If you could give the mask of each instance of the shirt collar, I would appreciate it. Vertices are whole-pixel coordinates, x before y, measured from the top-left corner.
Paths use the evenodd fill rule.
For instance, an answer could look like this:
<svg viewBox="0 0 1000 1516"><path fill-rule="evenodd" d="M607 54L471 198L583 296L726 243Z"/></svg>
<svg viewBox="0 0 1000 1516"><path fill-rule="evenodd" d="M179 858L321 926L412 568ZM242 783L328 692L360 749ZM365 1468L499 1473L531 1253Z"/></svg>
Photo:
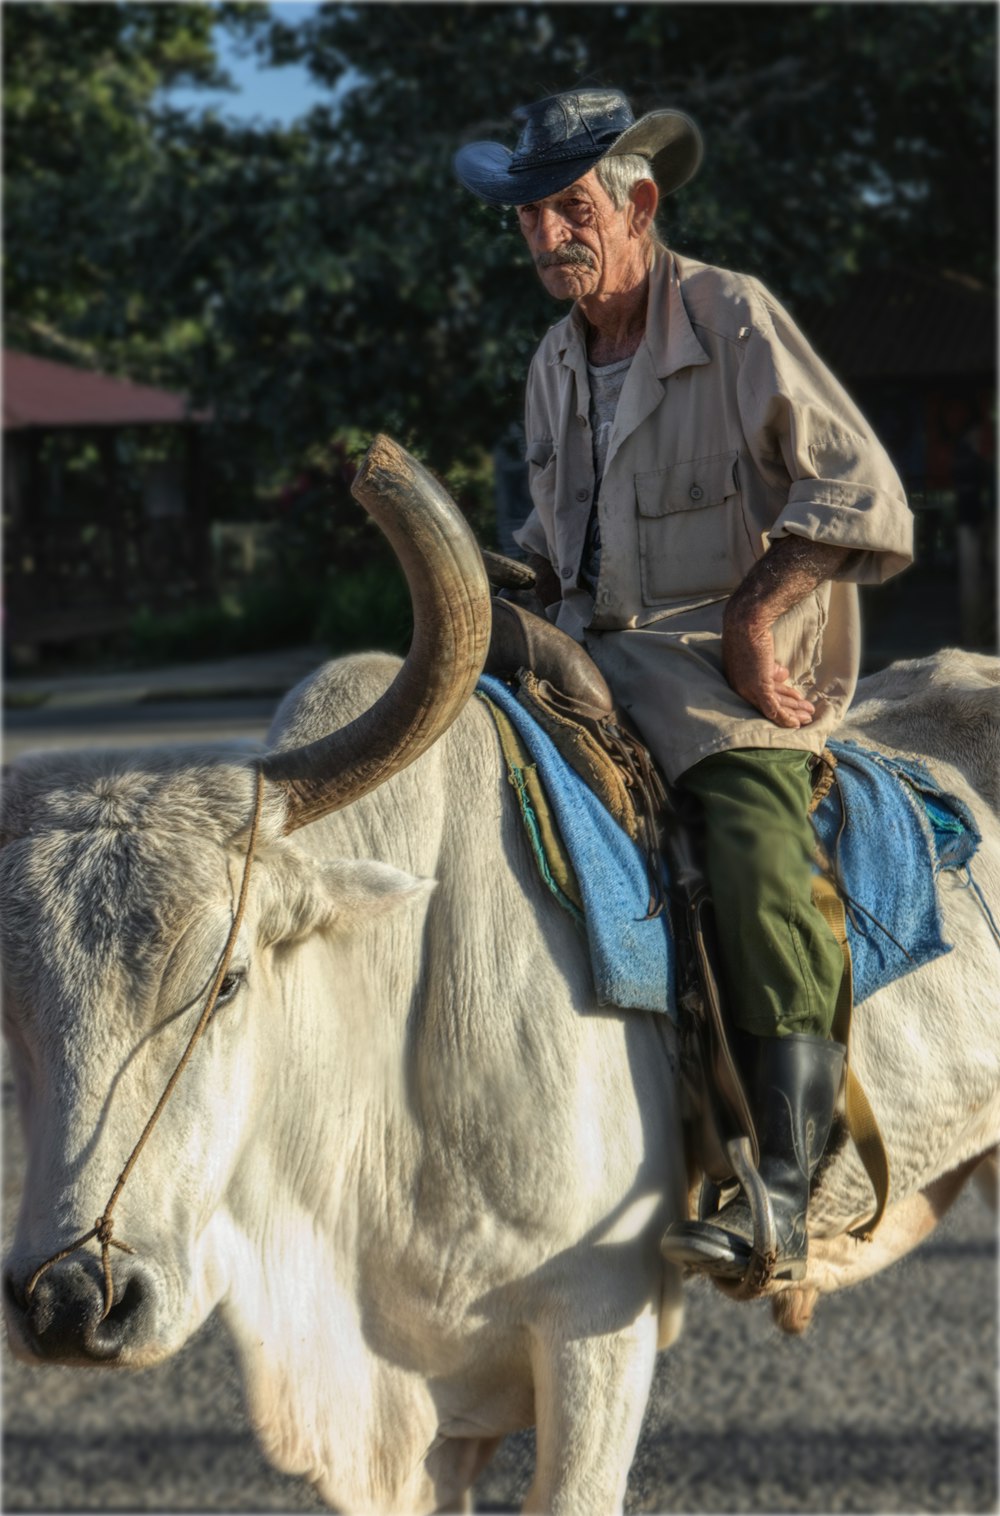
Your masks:
<svg viewBox="0 0 1000 1516"><path fill-rule="evenodd" d="M686 367L711 362L710 358L696 336L682 298L680 274L674 254L666 250L656 256L650 272L645 339L657 378L664 379ZM574 369L586 364L586 323L579 306L575 305L560 325L556 360Z"/></svg>

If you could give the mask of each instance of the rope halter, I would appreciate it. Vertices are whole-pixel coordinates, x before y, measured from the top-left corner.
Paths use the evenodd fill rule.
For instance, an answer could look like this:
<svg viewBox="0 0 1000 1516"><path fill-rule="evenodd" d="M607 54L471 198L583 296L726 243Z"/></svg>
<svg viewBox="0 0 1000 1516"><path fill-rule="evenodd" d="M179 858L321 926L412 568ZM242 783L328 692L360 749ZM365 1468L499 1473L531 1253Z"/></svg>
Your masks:
<svg viewBox="0 0 1000 1516"><path fill-rule="evenodd" d="M240 890L234 918L199 1020L171 1076L116 1182L103 1212L96 1220L93 1227L73 1243L55 1253L37 1268L26 1286L26 1298L30 1302L38 1282L49 1269L96 1239L100 1247L104 1284L104 1308L100 1321L107 1320L113 1305L113 1282L110 1258L111 1247L133 1255L137 1250L113 1236L113 1213L123 1189L135 1166L141 1152L161 1115L210 1020L228 970L244 915L252 866L256 850L265 789L264 774L257 765L254 809Z"/></svg>

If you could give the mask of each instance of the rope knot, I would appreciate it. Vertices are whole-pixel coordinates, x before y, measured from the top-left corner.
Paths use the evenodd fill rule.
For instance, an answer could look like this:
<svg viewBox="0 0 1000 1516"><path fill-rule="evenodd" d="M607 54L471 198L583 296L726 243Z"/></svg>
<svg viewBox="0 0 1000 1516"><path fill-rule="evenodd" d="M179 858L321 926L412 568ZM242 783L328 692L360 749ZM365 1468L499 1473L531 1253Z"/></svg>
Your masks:
<svg viewBox="0 0 1000 1516"><path fill-rule="evenodd" d="M95 1237L104 1248L113 1242L113 1222L110 1216L106 1213L96 1219L95 1226Z"/></svg>

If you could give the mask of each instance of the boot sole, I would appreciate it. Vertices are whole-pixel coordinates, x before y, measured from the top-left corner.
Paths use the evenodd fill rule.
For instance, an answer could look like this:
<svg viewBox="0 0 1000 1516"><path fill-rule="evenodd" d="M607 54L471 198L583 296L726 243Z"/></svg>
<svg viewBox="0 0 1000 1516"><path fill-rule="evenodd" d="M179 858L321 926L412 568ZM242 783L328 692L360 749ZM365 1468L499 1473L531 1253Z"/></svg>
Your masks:
<svg viewBox="0 0 1000 1516"><path fill-rule="evenodd" d="M685 1231L674 1232L669 1227L660 1242L661 1255L670 1263L709 1274L716 1278L738 1280L743 1279L751 1260L750 1250L737 1252L720 1236L718 1241L702 1236L692 1236ZM798 1282L805 1278L807 1270L807 1259L792 1259L779 1262L771 1276L775 1280Z"/></svg>

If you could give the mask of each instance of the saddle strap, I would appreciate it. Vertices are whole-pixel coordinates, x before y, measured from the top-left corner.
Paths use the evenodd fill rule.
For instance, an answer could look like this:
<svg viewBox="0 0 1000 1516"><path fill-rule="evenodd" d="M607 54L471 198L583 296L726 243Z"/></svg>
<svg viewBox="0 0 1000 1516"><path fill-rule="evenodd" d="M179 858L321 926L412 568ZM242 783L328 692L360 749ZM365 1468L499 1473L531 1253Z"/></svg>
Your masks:
<svg viewBox="0 0 1000 1516"><path fill-rule="evenodd" d="M477 691L478 698L488 707L498 734L510 784L514 788L523 820L531 840L535 861L543 880L563 906L578 919L582 918L583 902L576 874L558 829L534 761L506 713L482 692Z"/></svg>
<svg viewBox="0 0 1000 1516"><path fill-rule="evenodd" d="M850 1058L850 1036L853 1002L852 962L847 935L845 905L828 874L821 873L813 876L813 900L840 944L844 960L844 972L835 1010L832 1034L846 1048L845 1069L845 1114L849 1135L854 1143L873 1189L876 1203L873 1216L853 1234L861 1240L870 1240L885 1211L890 1187L890 1169L888 1156L877 1121L861 1082L853 1071Z"/></svg>

